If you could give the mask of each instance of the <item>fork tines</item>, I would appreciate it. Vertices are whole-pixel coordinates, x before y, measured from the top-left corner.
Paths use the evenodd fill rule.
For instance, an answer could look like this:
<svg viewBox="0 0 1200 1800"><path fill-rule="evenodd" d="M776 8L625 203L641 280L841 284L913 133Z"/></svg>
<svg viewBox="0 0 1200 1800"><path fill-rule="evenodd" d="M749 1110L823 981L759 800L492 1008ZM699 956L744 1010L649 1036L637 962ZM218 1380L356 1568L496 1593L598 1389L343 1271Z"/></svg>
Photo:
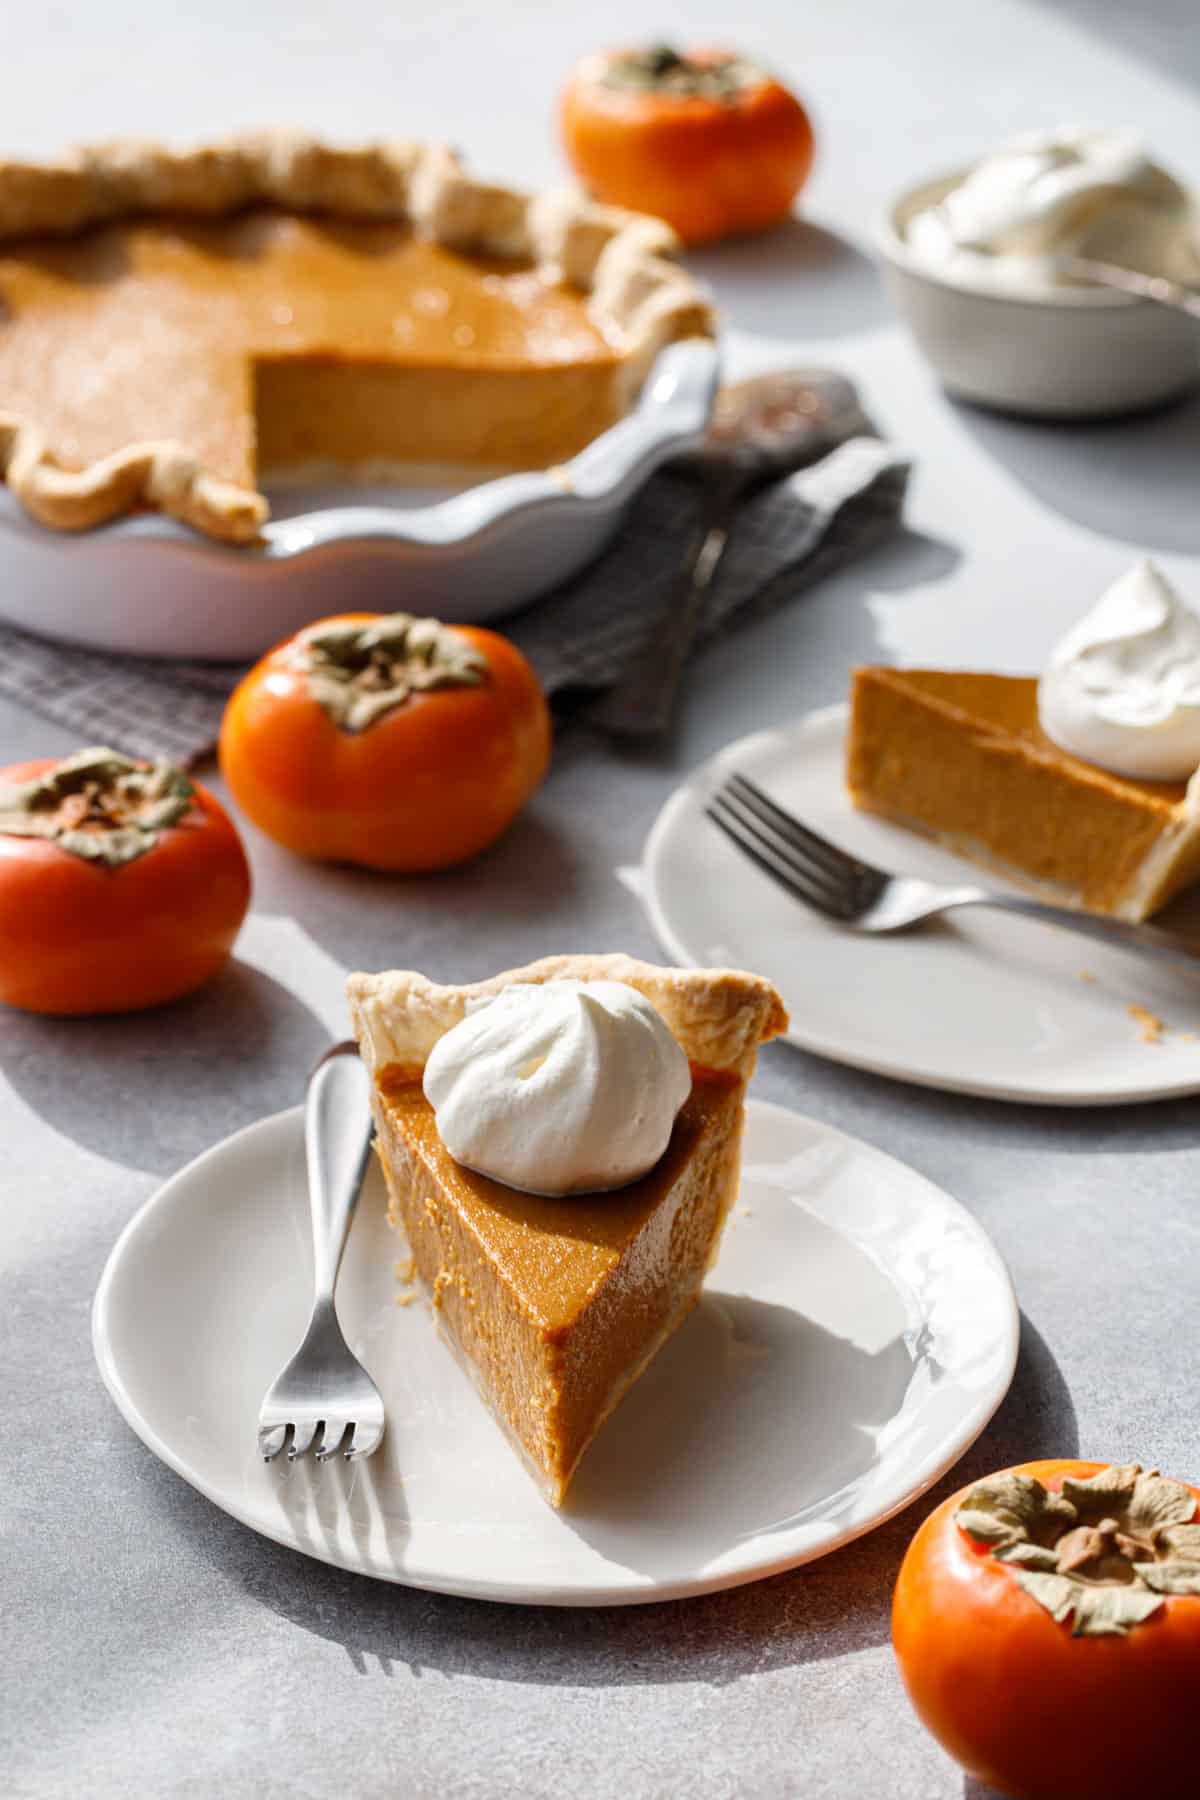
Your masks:
<svg viewBox="0 0 1200 1800"><path fill-rule="evenodd" d="M288 1461L295 1461L315 1447L316 1460L324 1462L342 1450L346 1461L368 1456L377 1448L382 1435L382 1426L376 1427L347 1420L332 1419L298 1423L290 1422L260 1428L258 1442L263 1461L270 1462L286 1451Z"/></svg>
<svg viewBox="0 0 1200 1800"><path fill-rule="evenodd" d="M874 900L886 879L880 872L854 858L788 813L744 775L734 772L711 797L705 813L744 853L789 892L823 915L846 922L857 918Z"/></svg>

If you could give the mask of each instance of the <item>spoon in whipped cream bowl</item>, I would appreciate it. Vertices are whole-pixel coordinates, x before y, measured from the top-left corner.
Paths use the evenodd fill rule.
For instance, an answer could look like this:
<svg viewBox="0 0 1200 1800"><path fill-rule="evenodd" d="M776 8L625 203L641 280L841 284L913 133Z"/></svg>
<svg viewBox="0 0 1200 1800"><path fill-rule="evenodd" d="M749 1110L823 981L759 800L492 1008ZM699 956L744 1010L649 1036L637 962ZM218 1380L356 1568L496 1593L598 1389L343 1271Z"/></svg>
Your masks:
<svg viewBox="0 0 1200 1800"><path fill-rule="evenodd" d="M1158 305L1178 310L1200 320L1200 291L1161 274L1151 275L1115 263L1100 261L1090 256L1067 255L1056 258L1054 266L1059 274L1074 281L1119 292L1131 298L1148 300Z"/></svg>

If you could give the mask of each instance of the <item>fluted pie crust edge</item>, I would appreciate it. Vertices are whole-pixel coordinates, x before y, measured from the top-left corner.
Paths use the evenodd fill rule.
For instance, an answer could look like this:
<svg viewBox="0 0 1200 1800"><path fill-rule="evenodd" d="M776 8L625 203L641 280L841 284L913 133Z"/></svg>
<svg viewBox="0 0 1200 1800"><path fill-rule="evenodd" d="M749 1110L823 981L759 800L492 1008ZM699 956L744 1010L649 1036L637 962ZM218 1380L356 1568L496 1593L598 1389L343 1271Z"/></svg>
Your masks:
<svg viewBox="0 0 1200 1800"><path fill-rule="evenodd" d="M530 258L551 276L588 294L588 311L598 326L618 330L625 341L622 393L628 407L660 349L683 337L712 335L712 314L703 289L671 257L678 243L670 228L657 219L597 205L570 188L532 194L475 179L449 148L397 141L342 148L302 135L267 131L181 151L151 142L122 140L78 148L53 164L0 159L0 244L44 234L70 235L117 220L171 213L213 218L258 204L354 219L405 222L433 242L459 252ZM259 491L221 479L179 442L135 442L80 469L66 468L35 424L0 409L0 477L38 522L62 530L88 529L134 510L159 510L212 537L240 543L258 539L270 509Z"/></svg>

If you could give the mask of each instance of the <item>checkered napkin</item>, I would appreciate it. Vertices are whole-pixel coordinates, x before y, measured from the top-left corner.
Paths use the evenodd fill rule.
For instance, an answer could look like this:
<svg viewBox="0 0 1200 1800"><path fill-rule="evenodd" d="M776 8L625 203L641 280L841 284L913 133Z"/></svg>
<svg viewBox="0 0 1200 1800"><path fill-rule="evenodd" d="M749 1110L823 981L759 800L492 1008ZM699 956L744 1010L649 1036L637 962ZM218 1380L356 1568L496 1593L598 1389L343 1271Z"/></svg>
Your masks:
<svg viewBox="0 0 1200 1800"><path fill-rule="evenodd" d="M771 610L886 537L899 523L908 471L907 461L875 437L856 436L844 442L818 462L758 489L741 510L708 595L698 642L710 641L734 625ZM611 686L676 594L680 565L700 526L702 499L700 483L675 467L654 475L637 497L613 544L580 577L507 619L494 623L526 653L562 714L573 699ZM140 757L166 757L190 767L212 755L226 698L242 671L239 666L117 657L53 644L11 627L0 626L0 691L69 729L81 743L103 743ZM331 591L330 611L338 610L338 597Z"/></svg>

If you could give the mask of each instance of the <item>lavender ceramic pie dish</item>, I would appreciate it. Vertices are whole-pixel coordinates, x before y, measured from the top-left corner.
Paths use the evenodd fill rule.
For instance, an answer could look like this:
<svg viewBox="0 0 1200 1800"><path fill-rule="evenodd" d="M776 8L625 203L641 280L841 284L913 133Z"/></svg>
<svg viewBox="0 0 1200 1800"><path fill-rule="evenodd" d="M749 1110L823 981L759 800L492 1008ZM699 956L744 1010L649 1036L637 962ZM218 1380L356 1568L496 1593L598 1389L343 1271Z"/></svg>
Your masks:
<svg viewBox="0 0 1200 1800"><path fill-rule="evenodd" d="M374 490L310 488L272 493L273 515L258 545L236 547L207 539L158 514L126 518L78 536L49 531L29 518L7 491L0 488L0 619L63 642L124 654L230 660L251 658L316 617L342 610L412 610L462 622L481 622L512 610L554 587L594 557L614 533L632 496L656 468L695 441L706 426L716 392L719 354L711 340L696 338L673 344L659 354L634 410L557 470L510 474L456 491L452 487Z"/></svg>

